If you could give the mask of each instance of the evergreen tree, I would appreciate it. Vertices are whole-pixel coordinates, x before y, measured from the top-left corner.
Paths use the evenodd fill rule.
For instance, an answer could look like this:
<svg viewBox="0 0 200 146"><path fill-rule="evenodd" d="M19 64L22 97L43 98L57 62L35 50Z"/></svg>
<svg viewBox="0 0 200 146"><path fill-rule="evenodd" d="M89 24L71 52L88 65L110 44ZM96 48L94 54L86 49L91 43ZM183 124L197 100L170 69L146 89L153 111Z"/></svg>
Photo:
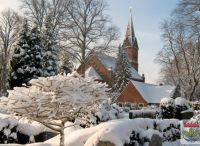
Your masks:
<svg viewBox="0 0 200 146"><path fill-rule="evenodd" d="M28 25L26 20L25 20L22 25L17 42L17 43L14 49L14 53L10 62L10 68L11 66L10 73L10 77L9 82L11 89L16 86L22 86L23 83L26 83L23 70L22 68L26 63L27 59L28 61L28 56L26 56L28 48L29 48L29 44L28 29Z"/></svg>
<svg viewBox="0 0 200 146"><path fill-rule="evenodd" d="M58 54L57 55L58 50L56 49L55 32L53 28L53 21L50 13L46 18L45 21L43 33L43 37L44 51L44 75L45 77L49 76L53 76L57 74L58 72L57 62L57 58Z"/></svg>
<svg viewBox="0 0 200 146"><path fill-rule="evenodd" d="M122 48L120 45L118 48L118 54L116 62L116 63L115 67L116 65L113 75L113 79L111 92L114 93L118 93L118 90L119 86L118 81L120 77L121 72L122 70L121 71L122 67L121 65L122 59L122 54L121 56L122 52Z"/></svg>
<svg viewBox="0 0 200 146"><path fill-rule="evenodd" d="M29 85L29 81L33 78L35 78L42 75L42 49L41 40L37 27L33 27L30 33L29 32L28 25L27 21L24 21L21 30L19 34L19 38L16 45L14 49L14 53L10 62L11 68L10 73L10 77L9 81L11 89L16 86Z"/></svg>
<svg viewBox="0 0 200 146"><path fill-rule="evenodd" d="M68 54L64 53L63 52L62 57L60 69L60 72L63 73L67 74L72 72L73 67L74 67L72 62L69 60L71 59Z"/></svg>
<svg viewBox="0 0 200 146"><path fill-rule="evenodd" d="M119 46L118 56L115 69L114 80L113 86L111 91L114 93L121 93L127 85L131 78L131 74L130 70L131 66L129 61L128 60L128 55L124 47L123 46Z"/></svg>
<svg viewBox="0 0 200 146"><path fill-rule="evenodd" d="M36 26L33 26L30 32L29 38L30 36L30 41L29 43L30 47L28 51L29 56L31 57L29 61L30 67L31 78L30 79L33 77L38 77L43 76L43 55L42 50L43 52L44 48L42 44L42 40L40 32L38 30L38 26L34 25Z"/></svg>
<svg viewBox="0 0 200 146"><path fill-rule="evenodd" d="M181 88L179 82L176 86L176 87L172 96L173 100L174 99L178 97L181 97Z"/></svg>

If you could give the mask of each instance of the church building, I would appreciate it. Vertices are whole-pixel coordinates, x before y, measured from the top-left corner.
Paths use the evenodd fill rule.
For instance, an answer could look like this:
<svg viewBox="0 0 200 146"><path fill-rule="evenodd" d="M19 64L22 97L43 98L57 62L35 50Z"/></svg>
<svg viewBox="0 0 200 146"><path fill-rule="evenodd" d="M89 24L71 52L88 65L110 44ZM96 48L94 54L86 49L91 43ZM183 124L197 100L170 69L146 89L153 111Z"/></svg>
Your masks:
<svg viewBox="0 0 200 146"><path fill-rule="evenodd" d="M162 86L149 84L145 83L145 77L144 75L140 75L138 71L139 66L138 57L138 53L139 49L136 36L135 36L132 18L131 12L128 20L128 24L123 45L127 52L128 59L131 64L131 70L130 68L131 75L131 79L126 87L119 96L117 100L118 103L123 104L127 104L127 103L140 105L142 106L146 106L150 104L158 104L163 97L170 97L174 89L174 87L168 86ZM113 75L116 65L117 58L111 56L104 53L94 53L88 57L84 65L80 65L76 71L80 74L85 74L86 77L88 77L92 78L97 81L101 82L105 82L110 86L108 87L112 87L113 77Z"/></svg>

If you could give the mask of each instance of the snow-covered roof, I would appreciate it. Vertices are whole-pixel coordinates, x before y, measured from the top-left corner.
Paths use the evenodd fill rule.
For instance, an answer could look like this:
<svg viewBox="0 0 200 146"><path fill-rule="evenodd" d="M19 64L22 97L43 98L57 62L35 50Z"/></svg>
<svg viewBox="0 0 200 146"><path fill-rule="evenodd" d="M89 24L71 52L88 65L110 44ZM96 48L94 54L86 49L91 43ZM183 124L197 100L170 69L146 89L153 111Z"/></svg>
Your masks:
<svg viewBox="0 0 200 146"><path fill-rule="evenodd" d="M136 70L132 67L131 67L130 71L133 79L138 79L142 80L142 78Z"/></svg>
<svg viewBox="0 0 200 146"><path fill-rule="evenodd" d="M99 80L103 80L101 77L96 71L93 67L89 67L85 72L85 77L87 77Z"/></svg>
<svg viewBox="0 0 200 146"><path fill-rule="evenodd" d="M111 69L112 68L114 70L116 66L116 61L117 59L115 57L108 55L104 53L100 53L96 55L99 57L99 58L101 62L107 69ZM130 71L132 75L132 79L137 79L142 80L142 78L136 70L132 67L131 67Z"/></svg>
<svg viewBox="0 0 200 146"><path fill-rule="evenodd" d="M143 97L148 103L160 103L161 99L164 97L170 97L170 96L173 91L175 87L167 85L160 86L158 85L154 85L141 82L139 82L131 80L131 81L135 87Z"/></svg>
<svg viewBox="0 0 200 146"><path fill-rule="evenodd" d="M108 55L104 53L98 53L97 55L99 58L101 62L106 68L110 68L114 69L116 64L116 58L112 56Z"/></svg>

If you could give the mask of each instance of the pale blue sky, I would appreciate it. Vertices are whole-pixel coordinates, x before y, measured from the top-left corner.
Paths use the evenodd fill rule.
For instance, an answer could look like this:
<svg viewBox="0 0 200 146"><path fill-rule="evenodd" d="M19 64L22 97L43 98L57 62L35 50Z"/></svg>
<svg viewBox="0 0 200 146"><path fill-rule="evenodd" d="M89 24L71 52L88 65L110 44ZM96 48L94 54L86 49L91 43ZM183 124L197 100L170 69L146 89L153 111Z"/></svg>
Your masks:
<svg viewBox="0 0 200 146"><path fill-rule="evenodd" d="M159 77L159 73L160 67L159 65L154 63L154 60L158 52L162 47L162 42L160 39L160 26L161 22L169 16L171 12L176 6L176 4L181 0L106 0L110 6L110 8L108 12L111 16L113 23L120 28L121 38L123 41L128 21L129 11L130 6L133 8L132 11L134 27L136 36L138 41L139 49L139 71L141 74L144 73L146 77L146 81L152 83L156 83ZM9 7L18 10L20 0L0 0L0 12L4 9Z"/></svg>

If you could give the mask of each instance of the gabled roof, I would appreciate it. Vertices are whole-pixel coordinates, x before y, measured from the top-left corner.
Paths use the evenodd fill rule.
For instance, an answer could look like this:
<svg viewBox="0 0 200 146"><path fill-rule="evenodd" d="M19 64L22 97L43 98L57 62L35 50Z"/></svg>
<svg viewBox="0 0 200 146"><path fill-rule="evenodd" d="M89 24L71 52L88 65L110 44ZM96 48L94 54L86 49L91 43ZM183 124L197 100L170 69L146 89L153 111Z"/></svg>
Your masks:
<svg viewBox="0 0 200 146"><path fill-rule="evenodd" d="M160 103L161 99L165 97L170 97L173 92L175 88L175 87L167 85L160 86L158 85L154 85L141 82L139 82L131 80L132 83L139 92L148 103Z"/></svg>
<svg viewBox="0 0 200 146"><path fill-rule="evenodd" d="M85 77L93 78L95 80L103 80L101 77L93 67L89 67L85 72Z"/></svg>
<svg viewBox="0 0 200 146"><path fill-rule="evenodd" d="M112 68L112 70L114 70L116 66L116 63L117 59L115 57L108 55L104 53L100 53L96 55L100 58L99 59L101 62L108 70ZM131 66L130 73L131 71L132 79L140 80L144 80L143 79L135 69Z"/></svg>
<svg viewBox="0 0 200 146"><path fill-rule="evenodd" d="M112 56L108 55L104 53L99 53L96 55L100 58L99 59L104 66L108 69L110 68L115 69L116 62L116 58Z"/></svg>
<svg viewBox="0 0 200 146"><path fill-rule="evenodd" d="M136 70L132 67L131 67L130 71L132 76L132 79L136 79L143 80L143 79Z"/></svg>

